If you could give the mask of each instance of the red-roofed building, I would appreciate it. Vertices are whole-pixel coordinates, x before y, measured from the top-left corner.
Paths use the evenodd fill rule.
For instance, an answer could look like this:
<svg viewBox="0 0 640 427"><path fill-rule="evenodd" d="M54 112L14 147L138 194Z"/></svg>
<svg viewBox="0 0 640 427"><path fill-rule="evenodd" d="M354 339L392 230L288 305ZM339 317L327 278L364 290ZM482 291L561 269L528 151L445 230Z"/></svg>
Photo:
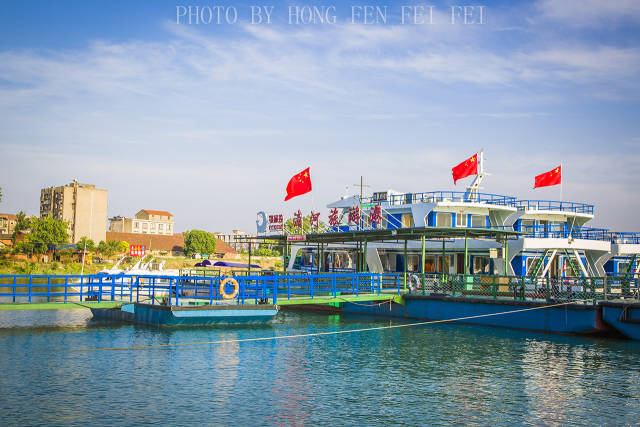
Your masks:
<svg viewBox="0 0 640 427"><path fill-rule="evenodd" d="M109 219L110 223L109 228L110 232L142 234L169 235L173 235L174 231L174 218L172 214L166 211L142 209L133 218L129 218L118 216Z"/></svg>
<svg viewBox="0 0 640 427"><path fill-rule="evenodd" d="M106 232L107 241L125 241L131 245L138 245L145 246L146 249L153 252L166 252L175 255L183 255L184 241L183 234L163 235L145 235L137 233ZM221 240L217 238L216 247L216 256L223 256L227 254L234 254L238 253Z"/></svg>
<svg viewBox="0 0 640 427"><path fill-rule="evenodd" d="M0 213L0 235L11 235L13 232L17 223L17 216L13 214L6 214Z"/></svg>

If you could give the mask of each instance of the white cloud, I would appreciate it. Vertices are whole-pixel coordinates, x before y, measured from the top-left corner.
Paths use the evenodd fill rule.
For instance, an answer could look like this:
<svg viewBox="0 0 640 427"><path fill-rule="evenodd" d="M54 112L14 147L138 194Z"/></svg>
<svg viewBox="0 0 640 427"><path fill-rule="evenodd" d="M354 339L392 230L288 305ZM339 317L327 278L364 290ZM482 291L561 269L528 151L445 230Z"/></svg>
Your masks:
<svg viewBox="0 0 640 427"><path fill-rule="evenodd" d="M605 27L618 25L624 23L636 23L640 22L640 3L636 0L541 0L537 3L537 7L541 14L543 19L549 20L555 23L571 27Z"/></svg>
<svg viewBox="0 0 640 427"><path fill-rule="evenodd" d="M300 164L312 163L316 178L315 203L320 206L342 194L345 185L363 174L378 188L394 187L401 190L420 191L451 187L449 167L486 144L505 154L488 156L494 166L532 163L530 154L513 159L513 153L530 143L525 134L515 140L499 134L507 119L538 119L553 115L543 108L559 99L557 87L570 88L588 98L592 88L636 102L640 51L634 47L588 46L577 42L554 45L533 43L500 50L473 41L473 34L453 26L393 26L367 27L348 25L323 28L242 27L233 39L218 37L183 26L172 25L168 42L94 42L85 49L60 51L15 50L0 52L0 153L9 166L0 171L0 177L10 183L23 168L32 169L29 184L12 184L25 189L24 198L37 206L37 191L42 186L62 184L75 177L110 188L110 214L129 214L127 206L174 209L186 228L211 224L222 230L251 225L256 208L280 209L283 184ZM518 188L528 188L528 175L515 168L513 180L491 179L489 191L519 193ZM490 132L466 128L482 118L493 119ZM219 202L234 205L233 213L219 210ZM536 162L543 165L554 153L541 153ZM485 91L491 91L495 99L487 99ZM528 104L532 93L537 97L535 103Z"/></svg>

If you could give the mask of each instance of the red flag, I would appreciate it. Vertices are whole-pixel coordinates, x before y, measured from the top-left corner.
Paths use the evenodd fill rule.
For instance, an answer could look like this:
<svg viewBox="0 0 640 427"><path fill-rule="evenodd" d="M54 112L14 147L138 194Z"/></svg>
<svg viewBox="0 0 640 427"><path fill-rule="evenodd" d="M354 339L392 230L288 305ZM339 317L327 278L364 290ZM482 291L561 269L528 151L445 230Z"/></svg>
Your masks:
<svg viewBox="0 0 640 427"><path fill-rule="evenodd" d="M309 168L306 169L292 177L289 182L286 189L287 194L284 201L286 201L292 198L312 191L312 186L310 177Z"/></svg>
<svg viewBox="0 0 640 427"><path fill-rule="evenodd" d="M453 181L454 179L454 186L458 180L467 177L471 175L478 175L477 158L478 154L476 153L471 157L453 168L452 169Z"/></svg>
<svg viewBox="0 0 640 427"><path fill-rule="evenodd" d="M550 186L557 185L561 183L561 166L559 166L548 172L539 175L535 177L534 189L540 187Z"/></svg>

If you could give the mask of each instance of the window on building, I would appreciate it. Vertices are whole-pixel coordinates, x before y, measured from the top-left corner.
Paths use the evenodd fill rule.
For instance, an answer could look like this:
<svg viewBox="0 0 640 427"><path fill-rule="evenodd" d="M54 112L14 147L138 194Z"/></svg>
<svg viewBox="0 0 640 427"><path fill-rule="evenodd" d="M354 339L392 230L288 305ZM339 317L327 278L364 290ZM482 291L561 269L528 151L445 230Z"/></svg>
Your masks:
<svg viewBox="0 0 640 427"><path fill-rule="evenodd" d="M136 221L135 223L134 221L134 229L139 229L140 224L138 224L140 223Z"/></svg>
<svg viewBox="0 0 640 427"><path fill-rule="evenodd" d="M486 226L486 217L482 215L472 215L471 218L471 227L476 228L485 228Z"/></svg>
<svg viewBox="0 0 640 427"><path fill-rule="evenodd" d="M158 224L158 228L159 232L164 232L164 224Z"/></svg>
<svg viewBox="0 0 640 427"><path fill-rule="evenodd" d="M438 212L436 218L436 226L441 227L451 227L452 225L452 215L449 213Z"/></svg>
<svg viewBox="0 0 640 427"><path fill-rule="evenodd" d="M147 231L148 229L148 224L146 223L142 223L142 229L143 231Z"/></svg>
<svg viewBox="0 0 640 427"><path fill-rule="evenodd" d="M467 215L463 213L457 213L456 216L456 227L466 227L467 225Z"/></svg>

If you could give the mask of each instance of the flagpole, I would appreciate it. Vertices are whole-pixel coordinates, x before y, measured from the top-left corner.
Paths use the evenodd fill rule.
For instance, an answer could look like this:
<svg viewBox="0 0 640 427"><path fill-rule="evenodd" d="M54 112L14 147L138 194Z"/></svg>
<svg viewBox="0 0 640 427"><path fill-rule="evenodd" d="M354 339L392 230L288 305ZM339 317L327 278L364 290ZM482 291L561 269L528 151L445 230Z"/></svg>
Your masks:
<svg viewBox="0 0 640 427"><path fill-rule="evenodd" d="M564 176L563 178L564 172L564 167L562 163L561 162L560 169L561 173L560 192L560 198L561 206L562 208L563 194L563 186Z"/></svg>

